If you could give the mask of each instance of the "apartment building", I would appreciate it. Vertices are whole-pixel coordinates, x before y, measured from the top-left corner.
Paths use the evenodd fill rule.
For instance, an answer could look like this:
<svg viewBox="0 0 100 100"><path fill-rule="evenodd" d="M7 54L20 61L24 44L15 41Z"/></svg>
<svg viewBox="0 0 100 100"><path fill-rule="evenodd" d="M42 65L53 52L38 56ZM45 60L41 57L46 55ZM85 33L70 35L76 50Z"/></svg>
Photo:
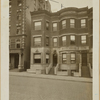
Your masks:
<svg viewBox="0 0 100 100"><path fill-rule="evenodd" d="M48 12L47 11L31 12L31 26L32 24L31 31L31 44L30 63L30 69L26 70L29 72L35 73L50 74L74 76L77 76L90 77L90 72L89 65L92 66L92 48L93 42L92 44L93 36L92 28L93 18L93 14L92 16L93 9L88 7L80 8L68 7L70 8L65 8L59 11L54 13Z"/></svg>
<svg viewBox="0 0 100 100"><path fill-rule="evenodd" d="M31 17L30 12L41 10L46 10L45 5L46 7L45 3L46 1L44 0L9 0L9 64L10 62L9 67L9 69L12 69L16 68L20 70L18 71L27 70L25 69L30 68L30 45L31 41L30 43L31 35ZM44 8L40 9L39 10L40 6L38 5L41 5L41 7L44 3ZM45 2L43 3L41 3L41 1Z"/></svg>

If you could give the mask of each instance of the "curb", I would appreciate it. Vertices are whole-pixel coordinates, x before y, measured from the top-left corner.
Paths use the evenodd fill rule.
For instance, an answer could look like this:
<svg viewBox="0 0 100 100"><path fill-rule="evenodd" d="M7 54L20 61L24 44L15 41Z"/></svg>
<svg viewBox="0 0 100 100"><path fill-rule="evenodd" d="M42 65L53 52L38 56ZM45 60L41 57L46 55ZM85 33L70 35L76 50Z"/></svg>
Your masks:
<svg viewBox="0 0 100 100"><path fill-rule="evenodd" d="M87 78L79 77L65 76L49 75L38 74L34 74L26 72L9 72L10 77L11 76L24 77L35 78L48 79L56 80L69 81L82 82L88 83L92 83L92 78Z"/></svg>

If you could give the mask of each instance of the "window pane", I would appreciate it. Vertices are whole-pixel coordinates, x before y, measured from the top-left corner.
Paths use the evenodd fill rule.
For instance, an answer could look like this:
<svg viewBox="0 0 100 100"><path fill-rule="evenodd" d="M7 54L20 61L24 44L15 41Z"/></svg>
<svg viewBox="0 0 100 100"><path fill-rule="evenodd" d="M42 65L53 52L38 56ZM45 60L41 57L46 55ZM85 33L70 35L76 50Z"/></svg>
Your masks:
<svg viewBox="0 0 100 100"><path fill-rule="evenodd" d="M35 30L41 30L41 22L35 22L34 26L35 24Z"/></svg>
<svg viewBox="0 0 100 100"><path fill-rule="evenodd" d="M81 19L81 23L86 23L86 20L85 19Z"/></svg>
<svg viewBox="0 0 100 100"><path fill-rule="evenodd" d="M67 59L65 58L67 58L66 53L63 53L62 56L62 63L67 63Z"/></svg>
<svg viewBox="0 0 100 100"><path fill-rule="evenodd" d="M40 53L38 54L34 54L34 63L41 63L41 54Z"/></svg>
<svg viewBox="0 0 100 100"><path fill-rule="evenodd" d="M86 19L81 19L81 28L85 28L86 26Z"/></svg>
<svg viewBox="0 0 100 100"><path fill-rule="evenodd" d="M46 37L46 46L49 46L49 37Z"/></svg>
<svg viewBox="0 0 100 100"><path fill-rule="evenodd" d="M66 20L63 20L62 23L62 25L66 24Z"/></svg>
<svg viewBox="0 0 100 100"><path fill-rule="evenodd" d="M57 42L57 38L54 38L54 42Z"/></svg>
<svg viewBox="0 0 100 100"><path fill-rule="evenodd" d="M49 30L49 22L46 22L46 30Z"/></svg>
<svg viewBox="0 0 100 100"><path fill-rule="evenodd" d="M62 39L62 41L65 41L66 40L66 36L63 36Z"/></svg>
<svg viewBox="0 0 100 100"><path fill-rule="evenodd" d="M57 38L54 38L53 41L54 46L57 46Z"/></svg>
<svg viewBox="0 0 100 100"><path fill-rule="evenodd" d="M57 31L57 23L53 23L53 31Z"/></svg>
<svg viewBox="0 0 100 100"><path fill-rule="evenodd" d="M70 19L70 23L75 23L75 20L74 19Z"/></svg>
<svg viewBox="0 0 100 100"><path fill-rule="evenodd" d="M34 45L35 46L41 46L41 37L37 37L33 38L34 40L33 39L34 43L33 42Z"/></svg>
<svg viewBox="0 0 100 100"><path fill-rule="evenodd" d="M71 40L75 41L73 40L75 40L75 36L70 36Z"/></svg>

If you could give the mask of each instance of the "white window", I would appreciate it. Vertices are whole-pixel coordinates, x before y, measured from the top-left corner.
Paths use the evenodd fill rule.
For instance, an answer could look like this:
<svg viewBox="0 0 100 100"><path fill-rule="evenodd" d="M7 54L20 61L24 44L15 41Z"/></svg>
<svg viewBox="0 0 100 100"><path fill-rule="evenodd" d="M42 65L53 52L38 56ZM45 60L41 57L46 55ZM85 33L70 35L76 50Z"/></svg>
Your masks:
<svg viewBox="0 0 100 100"><path fill-rule="evenodd" d="M34 54L34 58L33 56L34 60L34 63L41 63L41 54L39 53Z"/></svg>
<svg viewBox="0 0 100 100"><path fill-rule="evenodd" d="M63 20L62 23L62 29L65 29L66 27L66 20Z"/></svg>
<svg viewBox="0 0 100 100"><path fill-rule="evenodd" d="M62 39L62 45L65 46L66 44L66 36L63 36Z"/></svg>
<svg viewBox="0 0 100 100"><path fill-rule="evenodd" d="M70 37L70 44L73 45L75 44L75 37L76 36L72 35Z"/></svg>
<svg viewBox="0 0 100 100"><path fill-rule="evenodd" d="M81 19L81 28L85 28L86 26L86 19Z"/></svg>
<svg viewBox="0 0 100 100"><path fill-rule="evenodd" d="M75 28L75 19L70 19L70 28Z"/></svg>
<svg viewBox="0 0 100 100"><path fill-rule="evenodd" d="M41 30L41 22L36 22L34 23L35 29L36 30Z"/></svg>
<svg viewBox="0 0 100 100"><path fill-rule="evenodd" d="M57 45L57 37L53 38L53 46L56 47Z"/></svg>
<svg viewBox="0 0 100 100"><path fill-rule="evenodd" d="M81 36L81 42L82 44L86 44L86 36Z"/></svg>
<svg viewBox="0 0 100 100"><path fill-rule="evenodd" d="M75 53L71 53L71 63L75 63Z"/></svg>
<svg viewBox="0 0 100 100"><path fill-rule="evenodd" d="M53 31L57 31L57 23L53 23Z"/></svg>
<svg viewBox="0 0 100 100"><path fill-rule="evenodd" d="M62 63L67 63L67 57L66 53L63 53L62 56Z"/></svg>
<svg viewBox="0 0 100 100"><path fill-rule="evenodd" d="M41 37L35 37L34 36L33 41L34 46L41 46Z"/></svg>

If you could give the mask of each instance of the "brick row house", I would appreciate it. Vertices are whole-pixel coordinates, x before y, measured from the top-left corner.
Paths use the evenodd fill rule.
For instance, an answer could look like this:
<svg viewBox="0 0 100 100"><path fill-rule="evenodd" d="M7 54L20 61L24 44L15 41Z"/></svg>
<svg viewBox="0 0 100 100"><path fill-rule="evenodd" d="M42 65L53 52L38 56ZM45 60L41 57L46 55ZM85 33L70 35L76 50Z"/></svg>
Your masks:
<svg viewBox="0 0 100 100"><path fill-rule="evenodd" d="M30 11L34 11L43 10L51 11L51 9L50 5L49 1L41 0L9 0L9 69L19 69L19 71L26 70L28 68L30 68L30 46L31 40L30 42L31 36L31 18ZM48 6L49 4L49 7L46 6Z"/></svg>
<svg viewBox="0 0 100 100"><path fill-rule="evenodd" d="M88 7L80 8L68 7L70 8L65 8L57 12L53 13L44 10L36 12L38 11L31 12L31 37L30 64L30 69L26 70L29 72L38 73L49 74L66 75L70 75L68 76L74 75L81 70L81 75L78 76L90 77L89 66L90 64L92 69L92 54L93 42L92 44L93 36L92 29L93 17L92 12L93 14L93 9Z"/></svg>

